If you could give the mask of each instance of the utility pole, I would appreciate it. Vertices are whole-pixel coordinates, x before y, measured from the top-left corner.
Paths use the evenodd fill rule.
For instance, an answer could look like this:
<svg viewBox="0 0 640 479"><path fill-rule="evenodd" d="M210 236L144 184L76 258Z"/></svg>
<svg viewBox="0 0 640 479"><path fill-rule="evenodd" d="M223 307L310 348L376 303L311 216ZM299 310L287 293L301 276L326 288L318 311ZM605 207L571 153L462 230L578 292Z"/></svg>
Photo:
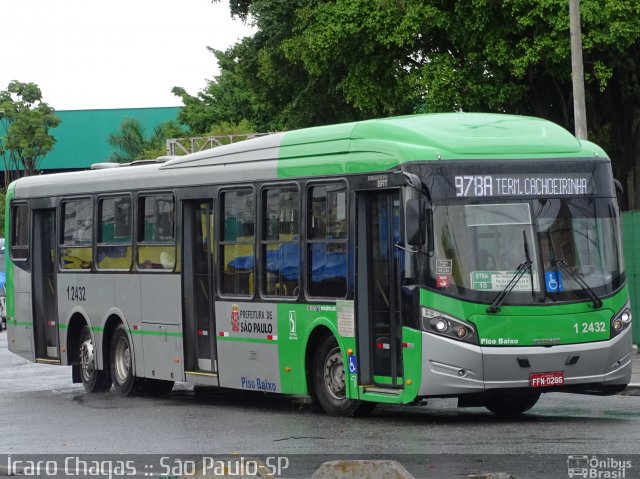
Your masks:
<svg viewBox="0 0 640 479"><path fill-rule="evenodd" d="M569 0L570 31L571 51L572 81L573 88L575 135L578 139L587 139L587 126L584 85L584 75L581 34L580 9L580 0Z"/></svg>

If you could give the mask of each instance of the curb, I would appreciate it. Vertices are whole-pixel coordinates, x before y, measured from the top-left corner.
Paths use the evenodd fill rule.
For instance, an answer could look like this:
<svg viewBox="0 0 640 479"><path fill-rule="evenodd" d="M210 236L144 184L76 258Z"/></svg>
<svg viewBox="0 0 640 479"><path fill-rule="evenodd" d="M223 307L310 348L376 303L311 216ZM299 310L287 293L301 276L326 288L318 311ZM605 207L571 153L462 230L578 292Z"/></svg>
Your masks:
<svg viewBox="0 0 640 479"><path fill-rule="evenodd" d="M630 396L640 396L640 383L631 383L627 385L627 386L624 390L619 393L620 394Z"/></svg>
<svg viewBox="0 0 640 479"><path fill-rule="evenodd" d="M4 477L13 476L16 474L11 474L9 470L8 466L0 466L0 476L6 476Z"/></svg>
<svg viewBox="0 0 640 479"><path fill-rule="evenodd" d="M312 476L312 479L350 479L356 477L366 477L372 479L414 479L414 476L407 471L399 462L391 460L337 460L323 463Z"/></svg>

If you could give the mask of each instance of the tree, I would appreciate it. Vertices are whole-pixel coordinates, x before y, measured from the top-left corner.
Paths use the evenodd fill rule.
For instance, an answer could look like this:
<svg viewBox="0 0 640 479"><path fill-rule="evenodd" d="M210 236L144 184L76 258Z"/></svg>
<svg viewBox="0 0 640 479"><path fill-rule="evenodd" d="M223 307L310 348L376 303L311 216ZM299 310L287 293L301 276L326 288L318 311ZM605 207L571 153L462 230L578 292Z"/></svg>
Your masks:
<svg viewBox="0 0 640 479"><path fill-rule="evenodd" d="M117 150L111 154L111 160L120 163L126 163L136 160L144 150L146 141L144 135L144 128L138 119L126 118L121 124L117 132L109 134L108 143Z"/></svg>
<svg viewBox="0 0 640 479"><path fill-rule="evenodd" d="M156 158L166 153L165 141L169 138L181 137L185 136L185 131L172 121L161 123L155 126L152 135L147 138L145 133L145 129L139 120L132 118L125 118L117 131L109 135L108 143L116 149L111 156L111 160L120 163L126 163L138 160Z"/></svg>
<svg viewBox="0 0 640 479"><path fill-rule="evenodd" d="M3 157L5 176L5 188L12 180L24 175L29 176L37 173L41 161L47 153L51 151L55 144L55 138L49 134L49 129L57 127L61 120L55 116L55 110L42 100L42 94L40 88L34 83L24 83L17 81L11 81L6 90L0 92L0 153Z"/></svg>
<svg viewBox="0 0 640 479"><path fill-rule="evenodd" d="M237 121L239 116L262 128L284 129L407 113L449 111L489 111L542 116L573 130L569 16L567 0L475 0L469 3L438 0L290 0L235 0L230 3L233 15L252 20L258 29L253 37L244 39L225 52L215 52L221 71L208 85L202 96L192 97L185 110L202 106L200 120ZM581 0L581 9L589 137L603 146L611 155L615 176L626 181L630 207L640 207L640 67L640 3L636 0ZM232 101L243 97L239 107Z"/></svg>
<svg viewBox="0 0 640 479"><path fill-rule="evenodd" d="M0 190L0 226L2 229L0 233L0 237L4 237L5 231L5 220L6 198L6 191L4 190Z"/></svg>
<svg viewBox="0 0 640 479"><path fill-rule="evenodd" d="M254 36L245 38L224 52L212 50L220 67L220 74L210 81L204 90L195 96L188 95L183 89L174 88L174 92L182 97L185 107L179 120L188 125L194 133L202 134L216 124L223 122L237 123L244 119L255 126L260 131L276 131L307 126L356 120L365 117L346 102L344 97L336 92L335 80L339 78L339 74L316 75L309 72L301 61L293 61L287 57L282 43L291 36L297 20L296 12L308 2L304 0L241 0L231 3L233 13L243 18L250 14L258 29Z"/></svg>

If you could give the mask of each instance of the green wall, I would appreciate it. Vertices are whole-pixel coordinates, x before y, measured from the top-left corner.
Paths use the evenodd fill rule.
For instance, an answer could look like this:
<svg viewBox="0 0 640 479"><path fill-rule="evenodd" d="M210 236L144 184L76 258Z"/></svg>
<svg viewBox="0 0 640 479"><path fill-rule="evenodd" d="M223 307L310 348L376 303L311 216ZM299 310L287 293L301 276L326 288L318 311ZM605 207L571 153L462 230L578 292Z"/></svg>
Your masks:
<svg viewBox="0 0 640 479"><path fill-rule="evenodd" d="M633 340L634 344L640 345L640 274L640 211L627 211L622 214L623 230L623 245L625 260L625 266L627 277L631 302L631 307L633 318Z"/></svg>
<svg viewBox="0 0 640 479"><path fill-rule="evenodd" d="M107 142L109 134L117 131L122 121L126 118L134 118L139 120L145 128L145 133L151 136L154 126L164 121L175 120L181 108L177 107L162 107L158 108L145 108L56 111L56 115L61 119L61 124L56 128L49 131L57 139L53 150L40 162L40 169L82 169L87 168L94 163L108 161L113 149Z"/></svg>

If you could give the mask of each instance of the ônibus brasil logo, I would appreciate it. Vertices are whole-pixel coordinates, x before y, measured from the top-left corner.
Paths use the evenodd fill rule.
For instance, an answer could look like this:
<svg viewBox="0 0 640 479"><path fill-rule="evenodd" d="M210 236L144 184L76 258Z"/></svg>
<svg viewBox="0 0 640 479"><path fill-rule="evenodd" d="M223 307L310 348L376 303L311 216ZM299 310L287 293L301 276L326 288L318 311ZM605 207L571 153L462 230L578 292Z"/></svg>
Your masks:
<svg viewBox="0 0 640 479"><path fill-rule="evenodd" d="M595 455L591 456L587 455L569 455L567 459L567 468L569 478L580 477L578 478L611 479L622 479L630 477L631 461L608 457L603 458Z"/></svg>

